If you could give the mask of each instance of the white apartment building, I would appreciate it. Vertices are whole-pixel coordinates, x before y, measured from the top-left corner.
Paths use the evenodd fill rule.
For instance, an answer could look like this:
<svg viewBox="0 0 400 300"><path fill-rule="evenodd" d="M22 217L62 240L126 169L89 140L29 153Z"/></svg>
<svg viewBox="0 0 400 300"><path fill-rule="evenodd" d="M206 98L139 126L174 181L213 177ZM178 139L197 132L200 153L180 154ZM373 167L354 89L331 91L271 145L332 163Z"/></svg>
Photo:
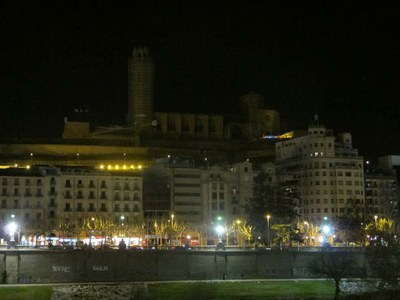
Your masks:
<svg viewBox="0 0 400 300"><path fill-rule="evenodd" d="M276 143L276 166L277 180L279 184L284 184L289 181L295 183L298 194L297 206L296 210L302 219L319 224L325 219L333 221L340 215L355 213L365 215L364 177L363 166L363 158L358 155L358 151L352 147L352 138L350 133L342 133L336 137L317 121L310 125L307 132L294 132L290 134L292 138Z"/></svg>
<svg viewBox="0 0 400 300"><path fill-rule="evenodd" d="M61 168L59 180L58 189L59 194L56 213L59 217L67 223L81 224L84 219L95 217L111 220L118 223L122 218L126 223L143 224L142 194L143 183L141 174L131 171L116 171L108 172L91 169L77 168L67 168Z"/></svg>
<svg viewBox="0 0 400 300"><path fill-rule="evenodd" d="M0 170L1 195L0 218L3 225L12 219L17 222L22 230L40 234L55 231L59 224L80 225L85 218L101 218L115 221L120 220L123 215L124 222L143 224L142 189L143 184L141 174L130 171L108 172L88 168L70 167L59 168L52 166L34 166L29 169L23 168L9 168Z"/></svg>
<svg viewBox="0 0 400 300"><path fill-rule="evenodd" d="M48 232L54 224L56 216L56 210L57 194L56 183L59 176L59 171L54 168L40 167L28 169L15 167L15 168L0 169L1 195L0 217L2 229L7 224L12 221L17 223L20 229L29 231L40 234L43 232Z"/></svg>

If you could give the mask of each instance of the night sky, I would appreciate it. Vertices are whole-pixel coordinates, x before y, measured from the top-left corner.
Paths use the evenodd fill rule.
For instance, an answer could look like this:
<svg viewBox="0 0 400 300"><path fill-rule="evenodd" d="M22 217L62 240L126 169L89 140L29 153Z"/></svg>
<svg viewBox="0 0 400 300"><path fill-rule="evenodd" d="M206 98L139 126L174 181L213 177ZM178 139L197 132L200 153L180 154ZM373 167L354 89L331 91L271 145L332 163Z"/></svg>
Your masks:
<svg viewBox="0 0 400 300"><path fill-rule="evenodd" d="M64 116L70 116L75 108L88 109L91 122L96 125L124 124L127 107L127 61L134 47L145 46L150 47L155 63L155 110L169 112L212 113L233 113L239 109L239 97L251 91L265 96L265 107L280 110L284 130L306 129L314 114L318 114L322 123L336 132L347 131L352 132L354 144L366 158L390 154L400 154L399 130L400 102L400 50L400 7L374 3L347 1L242 1L237 5L227 1L161 1L159 7L150 1L56 1L25 3L14 1L3 1L0 5L1 62L0 69L1 128L0 137L61 137Z"/></svg>

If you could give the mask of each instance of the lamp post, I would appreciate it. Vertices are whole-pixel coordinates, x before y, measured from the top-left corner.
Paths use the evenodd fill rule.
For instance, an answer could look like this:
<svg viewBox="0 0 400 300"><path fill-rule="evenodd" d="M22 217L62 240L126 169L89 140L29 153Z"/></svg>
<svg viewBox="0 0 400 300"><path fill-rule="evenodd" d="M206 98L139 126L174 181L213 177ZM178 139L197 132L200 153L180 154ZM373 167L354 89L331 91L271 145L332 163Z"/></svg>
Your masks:
<svg viewBox="0 0 400 300"><path fill-rule="evenodd" d="M267 246L270 246L270 217L269 213L266 217L267 219Z"/></svg>
<svg viewBox="0 0 400 300"><path fill-rule="evenodd" d="M89 247L92 247L92 239L93 231L95 227L95 218L93 217L92 216L91 220L93 224L93 227L91 224L90 226L89 230L90 228L89 235L90 235L89 238Z"/></svg>
<svg viewBox="0 0 400 300"><path fill-rule="evenodd" d="M304 224L307 228L306 236L307 234L306 239L306 244L308 247L308 243L309 241L308 240L310 232L309 231L309 223L306 221L304 221Z"/></svg>
<svg viewBox="0 0 400 300"><path fill-rule="evenodd" d="M11 247L16 248L17 248L18 240L19 239L18 237L16 242L15 239L15 233L17 230L17 224L13 221L7 225L6 228L6 232L7 230L10 236L10 240L7 247L9 250Z"/></svg>
<svg viewBox="0 0 400 300"><path fill-rule="evenodd" d="M218 250L219 249L225 249L225 247L222 241L222 235L225 231L225 228L221 225L217 225L215 229L218 235L218 240L216 249Z"/></svg>
<svg viewBox="0 0 400 300"><path fill-rule="evenodd" d="M239 219L235 221L236 225L236 241L238 245L238 246L242 246L241 245L239 237L239 227L241 223L241 219L240 221Z"/></svg>
<svg viewBox="0 0 400 300"><path fill-rule="evenodd" d="M170 246L175 245L176 243L176 229L177 229L174 225L174 219L175 215L173 214L171 214L171 225L172 231L170 231L174 234L171 237L169 242ZM180 241L179 242L180 244Z"/></svg>

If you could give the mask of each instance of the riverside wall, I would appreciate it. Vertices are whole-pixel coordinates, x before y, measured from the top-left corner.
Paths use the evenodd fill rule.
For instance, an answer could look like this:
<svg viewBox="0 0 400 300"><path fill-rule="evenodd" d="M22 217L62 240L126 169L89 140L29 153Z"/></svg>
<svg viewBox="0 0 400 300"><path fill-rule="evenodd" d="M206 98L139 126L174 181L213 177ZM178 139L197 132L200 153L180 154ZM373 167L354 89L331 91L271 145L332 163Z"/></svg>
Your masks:
<svg viewBox="0 0 400 300"><path fill-rule="evenodd" d="M310 263L318 257L322 252L290 251L149 251L136 250L132 251L28 251L9 250L0 252L0 269L3 283L53 283L86 282L137 281L201 280L230 279L293 278L316 278L324 275L314 274L310 268ZM359 268L365 269L365 254L361 250L347 253Z"/></svg>

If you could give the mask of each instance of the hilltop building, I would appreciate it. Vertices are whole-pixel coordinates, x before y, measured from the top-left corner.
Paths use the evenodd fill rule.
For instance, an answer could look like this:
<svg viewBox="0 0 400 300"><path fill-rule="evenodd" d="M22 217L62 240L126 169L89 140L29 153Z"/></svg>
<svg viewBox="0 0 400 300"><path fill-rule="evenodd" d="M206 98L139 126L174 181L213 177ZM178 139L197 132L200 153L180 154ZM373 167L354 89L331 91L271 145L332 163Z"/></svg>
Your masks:
<svg viewBox="0 0 400 300"><path fill-rule="evenodd" d="M194 152L205 151L209 152L210 159L213 154L221 156L221 152L242 152L242 156L246 156L248 150L261 149L266 149L263 155L271 156L272 145L267 138L278 136L280 131L280 119L278 111L264 108L264 99L261 95L250 93L241 97L241 114L227 117L222 115L164 112L154 111L154 64L148 48L138 48L133 50L133 54L128 64L128 102L127 123L119 126L108 126L91 129L89 122L77 121L72 118L66 118L63 136L64 142L72 141L86 144L103 142L108 143L118 143L122 145L133 146L150 147L165 150L164 157L168 154L180 154L170 152L185 149L186 153L193 156ZM242 141L252 141L252 145L244 146ZM253 142L259 142L258 146Z"/></svg>

